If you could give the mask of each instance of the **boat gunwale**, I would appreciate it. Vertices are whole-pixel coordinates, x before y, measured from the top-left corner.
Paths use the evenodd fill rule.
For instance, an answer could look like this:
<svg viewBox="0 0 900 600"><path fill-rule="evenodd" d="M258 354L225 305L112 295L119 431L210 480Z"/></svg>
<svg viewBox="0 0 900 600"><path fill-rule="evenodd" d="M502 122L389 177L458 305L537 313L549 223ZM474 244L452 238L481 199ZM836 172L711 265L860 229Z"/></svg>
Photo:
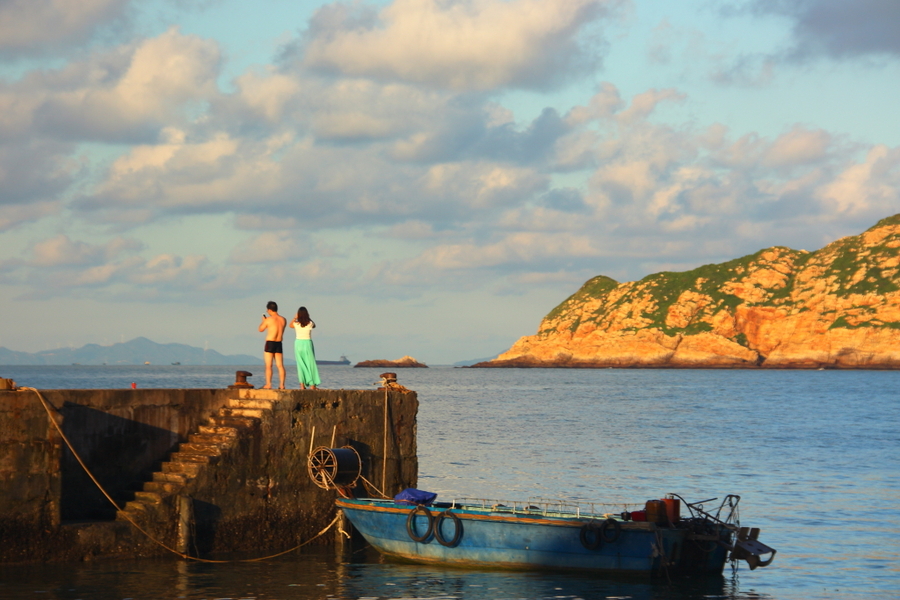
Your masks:
<svg viewBox="0 0 900 600"><path fill-rule="evenodd" d="M463 520L501 522L579 528L588 523L600 523L612 517L621 528L629 530L652 531L659 529L656 523L646 522L625 521L612 516L590 515L580 515L572 513L549 515L543 514L539 515L529 511L516 512L488 507L443 503L449 506L425 506L431 511L440 513L450 511ZM340 508L353 509L369 512L392 513L400 515L409 515L410 511L415 510L417 505L404 504L389 500L369 498L361 499L352 499L340 498L335 501Z"/></svg>

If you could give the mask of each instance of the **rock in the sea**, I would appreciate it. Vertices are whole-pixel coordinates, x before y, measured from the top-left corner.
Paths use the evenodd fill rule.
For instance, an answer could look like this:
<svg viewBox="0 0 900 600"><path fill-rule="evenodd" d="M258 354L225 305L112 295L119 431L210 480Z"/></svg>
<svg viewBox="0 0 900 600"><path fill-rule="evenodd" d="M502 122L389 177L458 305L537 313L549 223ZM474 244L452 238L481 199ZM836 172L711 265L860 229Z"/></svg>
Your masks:
<svg viewBox="0 0 900 600"><path fill-rule="evenodd" d="M544 367L835 368L894 369L900 366L900 214L884 219L861 235L842 238L813 253L775 246L722 264L706 265L687 272L660 272L635 282L619 283L605 276L594 277L544 318L536 335L523 337L497 359L473 365L477 367Z"/></svg>
<svg viewBox="0 0 900 600"><path fill-rule="evenodd" d="M419 362L411 356L403 356L402 358L393 361L384 359L368 360L357 363L354 367L367 367L390 368L427 368L427 365Z"/></svg>

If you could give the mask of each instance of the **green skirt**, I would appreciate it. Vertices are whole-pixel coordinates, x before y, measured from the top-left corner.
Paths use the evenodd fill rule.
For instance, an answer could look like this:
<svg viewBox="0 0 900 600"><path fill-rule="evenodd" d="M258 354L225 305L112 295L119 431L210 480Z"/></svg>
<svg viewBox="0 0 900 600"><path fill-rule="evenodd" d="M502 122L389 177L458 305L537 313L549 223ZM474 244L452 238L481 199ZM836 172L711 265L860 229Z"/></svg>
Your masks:
<svg viewBox="0 0 900 600"><path fill-rule="evenodd" d="M295 355L299 382L306 386L317 386L321 383L316 362L313 341L310 339L295 339Z"/></svg>

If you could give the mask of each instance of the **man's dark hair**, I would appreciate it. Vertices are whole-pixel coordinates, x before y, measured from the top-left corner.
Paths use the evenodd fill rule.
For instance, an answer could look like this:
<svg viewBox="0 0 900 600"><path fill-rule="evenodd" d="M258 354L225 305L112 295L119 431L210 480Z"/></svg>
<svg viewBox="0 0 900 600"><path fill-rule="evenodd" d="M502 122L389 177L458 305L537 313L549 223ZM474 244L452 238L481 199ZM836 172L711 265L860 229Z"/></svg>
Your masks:
<svg viewBox="0 0 900 600"><path fill-rule="evenodd" d="M267 304L267 309L276 312L278 311L278 307L276 302L270 300Z"/></svg>

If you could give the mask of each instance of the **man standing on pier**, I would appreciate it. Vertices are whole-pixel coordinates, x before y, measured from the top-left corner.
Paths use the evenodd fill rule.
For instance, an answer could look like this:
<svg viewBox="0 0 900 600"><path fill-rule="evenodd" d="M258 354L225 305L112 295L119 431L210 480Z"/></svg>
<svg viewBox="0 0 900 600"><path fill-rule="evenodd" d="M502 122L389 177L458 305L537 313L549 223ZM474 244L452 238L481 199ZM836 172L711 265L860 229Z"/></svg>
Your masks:
<svg viewBox="0 0 900 600"><path fill-rule="evenodd" d="M264 355L266 374L266 383L263 389L272 389L273 359L278 367L280 382L279 389L285 389L285 382L286 374L283 359L282 339L284 330L286 326L286 319L277 313L278 307L274 301L268 301L267 306L267 312L263 314L261 323L258 330L266 333L266 341Z"/></svg>

